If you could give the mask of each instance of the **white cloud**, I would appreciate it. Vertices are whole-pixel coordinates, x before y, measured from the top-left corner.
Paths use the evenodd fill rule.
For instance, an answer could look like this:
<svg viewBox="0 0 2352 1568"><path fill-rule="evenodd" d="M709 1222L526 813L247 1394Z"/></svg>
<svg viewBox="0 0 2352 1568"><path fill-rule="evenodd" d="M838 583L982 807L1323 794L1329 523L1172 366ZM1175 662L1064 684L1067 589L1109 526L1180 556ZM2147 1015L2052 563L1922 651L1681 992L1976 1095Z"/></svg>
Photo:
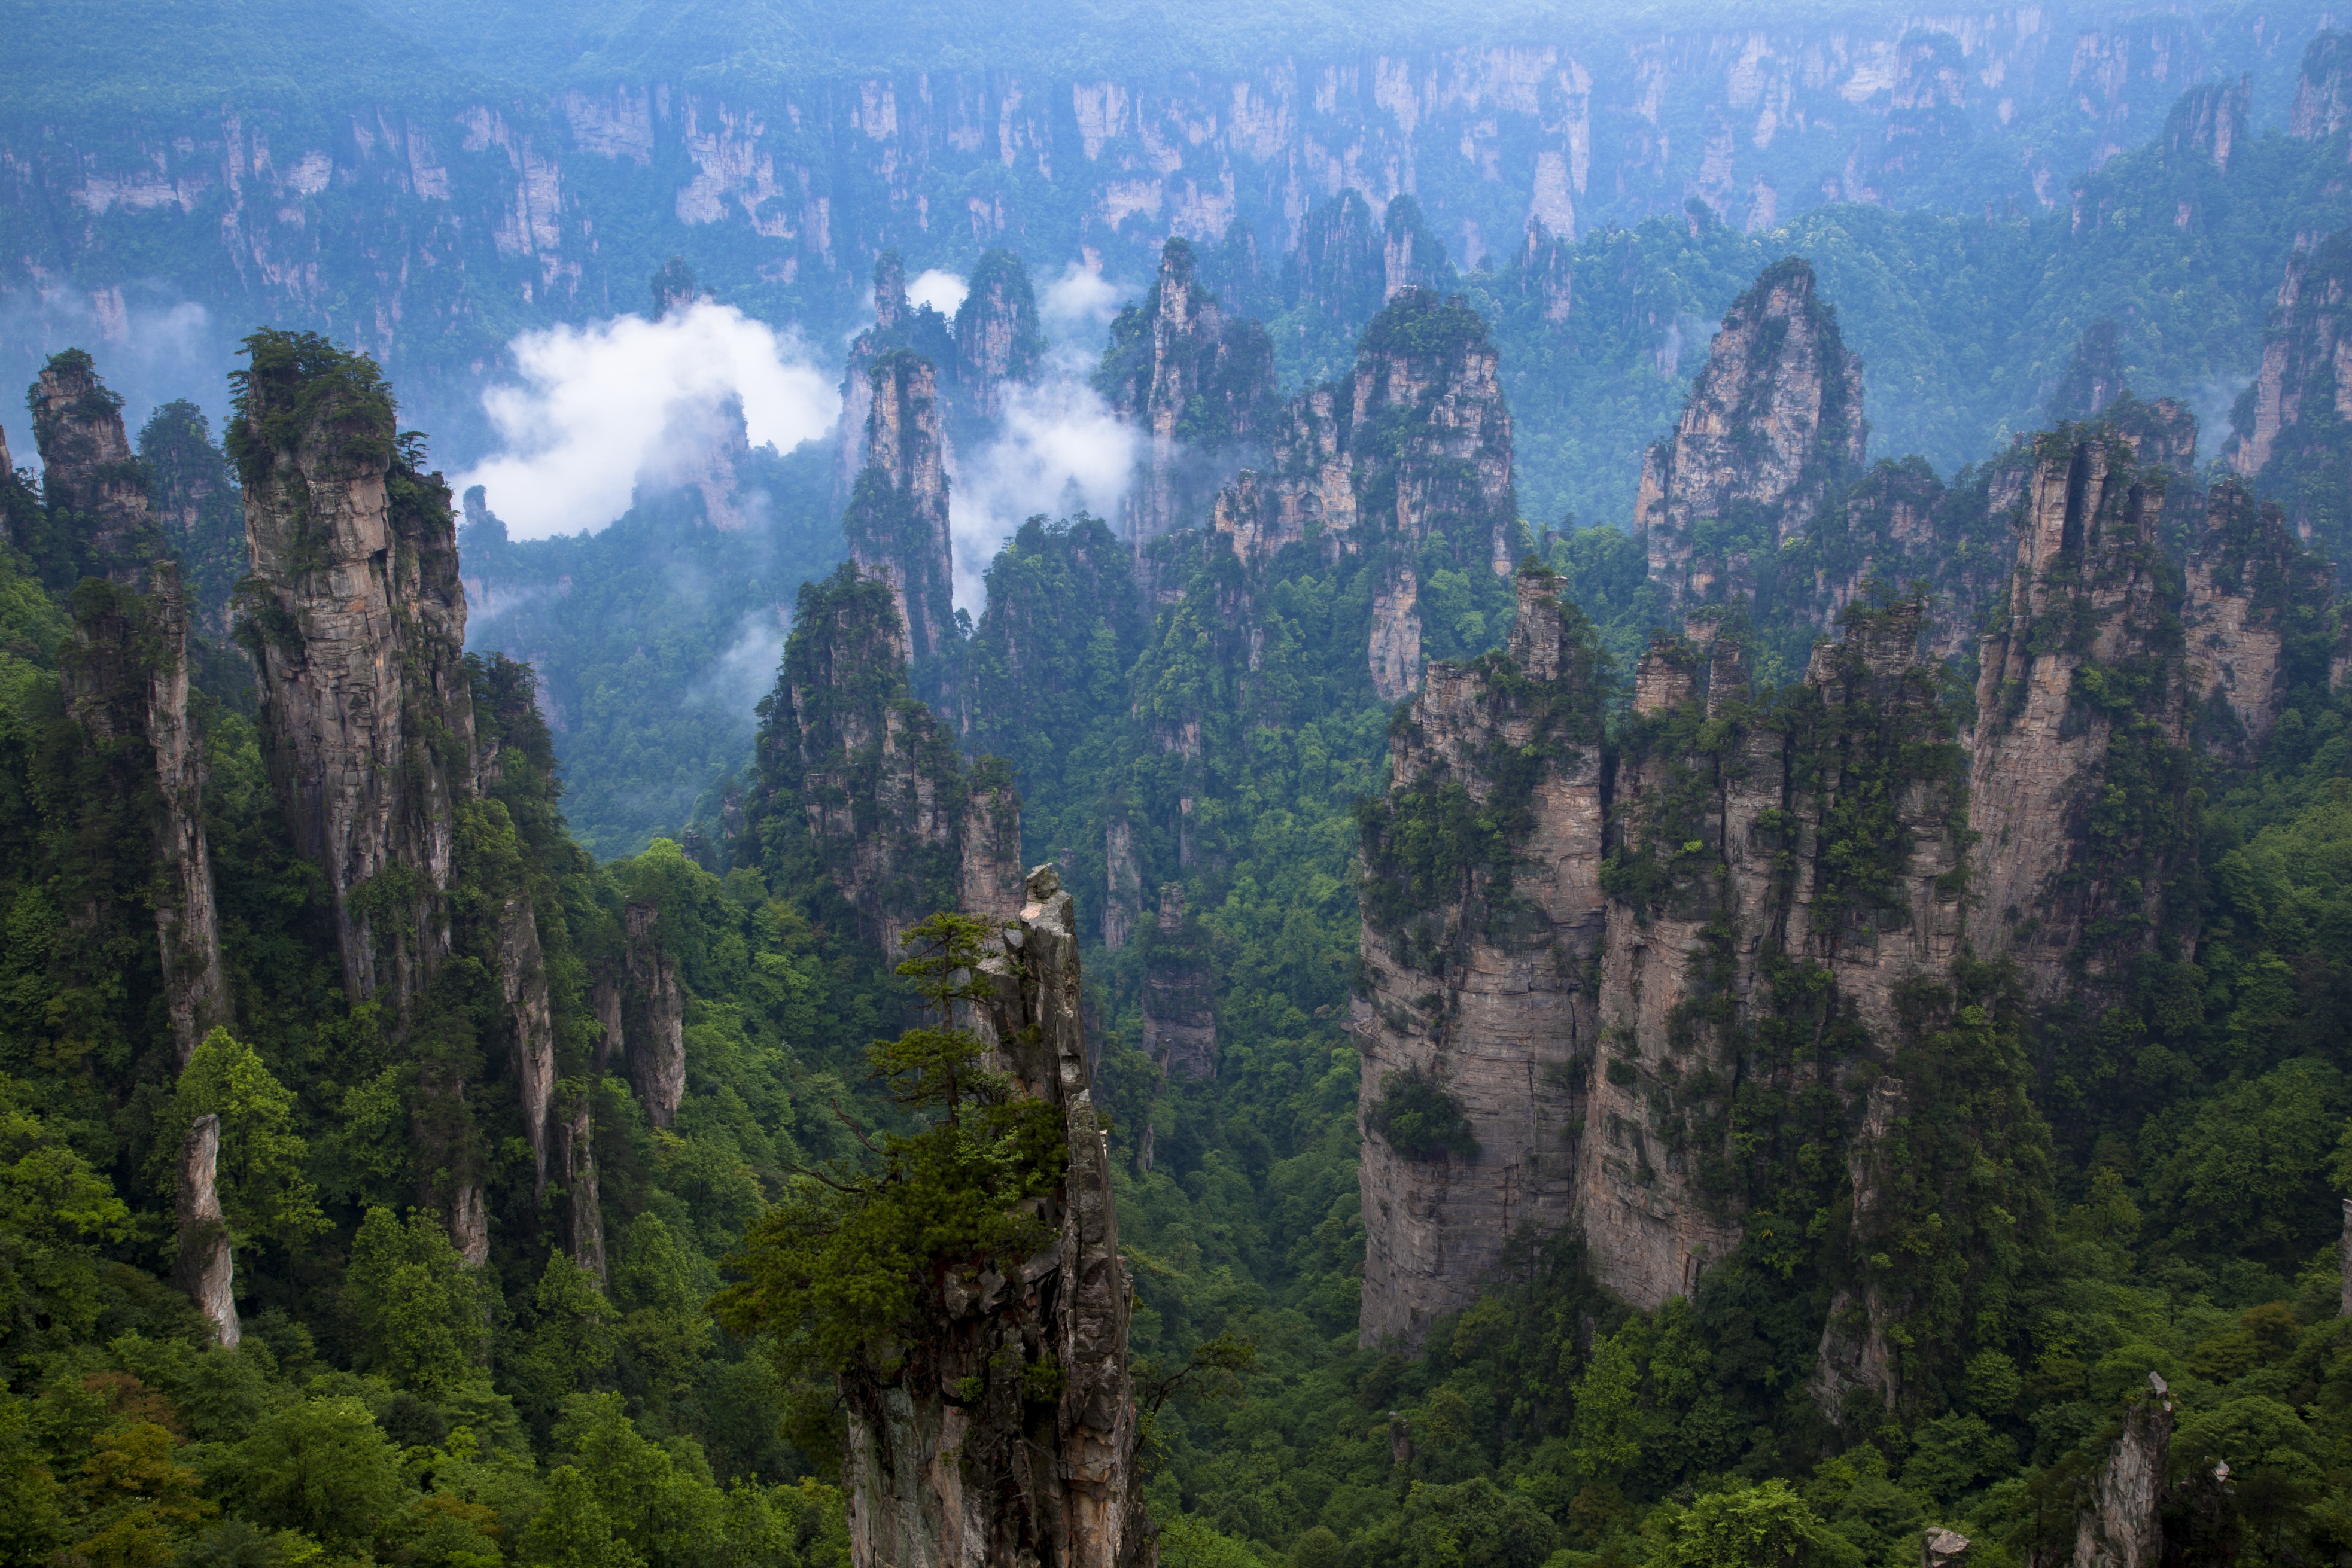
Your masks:
<svg viewBox="0 0 2352 1568"><path fill-rule="evenodd" d="M965 277L946 270L934 268L924 271L911 281L908 288L908 296L911 304L918 307L928 305L951 319L970 291Z"/></svg>
<svg viewBox="0 0 2352 1568"><path fill-rule="evenodd" d="M709 415L731 397L740 399L750 442L786 451L832 430L840 401L831 379L815 366L796 330L779 333L733 308L704 300L656 322L630 315L580 328L562 326L519 336L512 348L521 384L491 387L482 400L501 450L455 480L458 491L478 483L515 538L599 530L628 509L640 471L665 465L665 434L709 424Z"/></svg>
<svg viewBox="0 0 2352 1568"><path fill-rule="evenodd" d="M1040 317L1052 345L1051 357L1066 374L1083 374L1097 362L1106 343L1106 330L1125 299L1135 292L1105 279L1097 267L1072 261L1060 277L1046 283L1039 298Z"/></svg>
<svg viewBox="0 0 2352 1568"><path fill-rule="evenodd" d="M1100 397L1076 378L1057 377L1033 387L1013 389L998 437L961 460L950 492L950 527L953 538L955 601L977 617L986 600L983 573L1006 538L1034 514L1063 516L1082 508L1110 521L1131 475L1136 456L1136 433L1118 421Z"/></svg>

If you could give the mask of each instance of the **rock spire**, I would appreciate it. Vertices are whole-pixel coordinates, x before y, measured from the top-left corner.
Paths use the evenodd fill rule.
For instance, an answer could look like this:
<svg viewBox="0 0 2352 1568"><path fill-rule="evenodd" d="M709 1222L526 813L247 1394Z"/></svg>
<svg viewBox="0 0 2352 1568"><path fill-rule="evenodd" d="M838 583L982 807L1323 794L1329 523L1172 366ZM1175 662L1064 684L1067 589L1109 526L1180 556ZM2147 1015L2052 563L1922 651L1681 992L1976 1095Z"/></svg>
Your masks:
<svg viewBox="0 0 2352 1568"><path fill-rule="evenodd" d="M850 1431L845 1467L853 1562L862 1568L922 1563L1054 1563L1065 1568L1146 1568L1157 1558L1137 1471L1138 1408L1127 1353L1131 1288L1119 1256L1109 1156L1092 1096L1080 1005L1079 943L1071 897L1050 865L1029 872L1000 955L989 965L993 994L984 1005L992 1067L1009 1075L1020 1093L1060 1110L1069 1148L1066 1176L1042 1207L1056 1239L1015 1271L966 1270L947 1280L945 1321L908 1353L907 1368L887 1386L868 1377L844 1378ZM1025 1379L986 1375L1007 1361L1057 1369L1058 1387L1043 1398L1024 1398ZM978 1384L987 1391L973 1401L950 1397L955 1389Z"/></svg>
<svg viewBox="0 0 2352 1568"><path fill-rule="evenodd" d="M1844 348L1833 310L1821 298L1811 263L1794 256L1771 266L1727 310L1675 434L1645 454L1633 524L1646 542L1652 576L1675 602L1720 599L1727 591L1753 591L1756 563L1806 529L1859 471L1864 452L1861 361ZM1718 542L1703 542L1699 525L1717 523Z"/></svg>

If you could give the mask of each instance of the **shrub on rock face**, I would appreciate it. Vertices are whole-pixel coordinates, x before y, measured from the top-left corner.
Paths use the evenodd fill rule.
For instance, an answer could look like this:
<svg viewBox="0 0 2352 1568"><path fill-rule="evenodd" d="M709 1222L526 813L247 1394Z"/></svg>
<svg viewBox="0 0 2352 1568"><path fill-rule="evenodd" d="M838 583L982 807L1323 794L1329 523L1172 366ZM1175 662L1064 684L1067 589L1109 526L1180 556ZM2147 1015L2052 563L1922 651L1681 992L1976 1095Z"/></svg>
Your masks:
<svg viewBox="0 0 2352 1568"><path fill-rule="evenodd" d="M1462 1102L1419 1068L1387 1075L1382 1082L1382 1095L1367 1118L1370 1129L1408 1159L1433 1162L1450 1157L1469 1158L1479 1150Z"/></svg>

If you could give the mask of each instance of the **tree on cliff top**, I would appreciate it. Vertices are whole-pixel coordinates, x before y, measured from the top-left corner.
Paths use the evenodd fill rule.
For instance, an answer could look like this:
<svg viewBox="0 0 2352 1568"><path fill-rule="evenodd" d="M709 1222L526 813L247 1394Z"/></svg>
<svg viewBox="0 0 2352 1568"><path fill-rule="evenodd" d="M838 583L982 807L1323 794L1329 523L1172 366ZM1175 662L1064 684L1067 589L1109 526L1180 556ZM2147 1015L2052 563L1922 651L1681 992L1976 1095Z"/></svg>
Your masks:
<svg viewBox="0 0 2352 1568"><path fill-rule="evenodd" d="M914 955L897 967L922 992L930 1019L870 1052L870 1071L896 1105L918 1118L919 1131L877 1136L835 1108L870 1155L861 1168L799 1172L791 1193L752 1227L731 1266L739 1276L712 1303L722 1322L736 1334L772 1337L785 1355L837 1374L859 1370L890 1375L932 1320L948 1267L1033 1255L1050 1236L1029 1205L1052 1194L1063 1178L1068 1153L1060 1114L1049 1103L1023 1096L1011 1078L984 1067L985 1042L956 1019L987 995L978 977L989 925L977 916L937 913L910 929L902 942Z"/></svg>

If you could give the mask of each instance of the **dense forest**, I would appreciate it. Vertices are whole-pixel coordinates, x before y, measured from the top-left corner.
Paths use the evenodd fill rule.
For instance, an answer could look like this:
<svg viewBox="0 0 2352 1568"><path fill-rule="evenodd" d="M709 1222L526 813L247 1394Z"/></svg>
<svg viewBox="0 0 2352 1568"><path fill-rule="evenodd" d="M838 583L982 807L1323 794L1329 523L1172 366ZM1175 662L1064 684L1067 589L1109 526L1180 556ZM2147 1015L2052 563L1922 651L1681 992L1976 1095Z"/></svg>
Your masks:
<svg viewBox="0 0 2352 1568"><path fill-rule="evenodd" d="M46 353L26 399L38 465L0 469L0 1561L42 1564L799 1565L936 1562L1266 1568L2304 1563L2352 1551L2352 640L2336 565L2352 547L2348 49L2324 33L2302 55L2290 123L2258 138L2238 82L2189 86L2155 135L2080 177L2066 208L1967 214L1843 202L1741 227L1708 204L1458 267L1416 200L1346 191L1307 211L1289 251L1173 235L1074 379L1136 439L1116 517L1051 508L1010 531L960 607L957 494L1056 362L1023 256L991 246L951 314L909 298L909 257L880 251L835 435L783 453L727 429L599 532L517 539L482 492L456 495L378 357L307 329L252 331L223 383L132 410L95 350ZM551 73L604 24L583 12L515 67ZM682 256L655 276L652 316L704 287Z"/></svg>

